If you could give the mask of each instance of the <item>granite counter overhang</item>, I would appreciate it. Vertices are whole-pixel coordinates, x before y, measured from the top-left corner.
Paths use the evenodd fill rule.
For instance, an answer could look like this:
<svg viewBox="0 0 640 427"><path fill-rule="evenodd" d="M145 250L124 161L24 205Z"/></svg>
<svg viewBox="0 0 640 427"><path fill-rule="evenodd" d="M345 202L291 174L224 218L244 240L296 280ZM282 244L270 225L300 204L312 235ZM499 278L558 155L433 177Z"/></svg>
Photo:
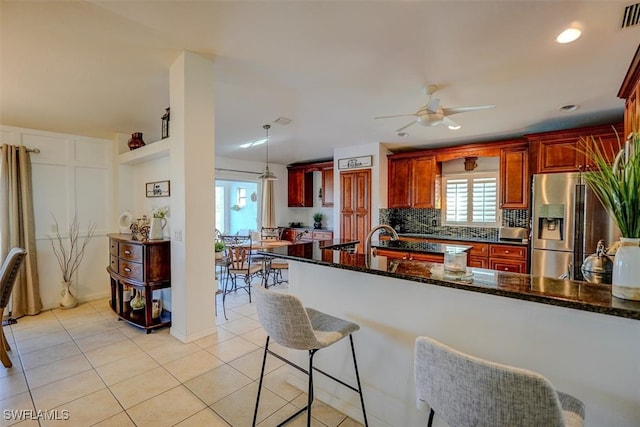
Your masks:
<svg viewBox="0 0 640 427"><path fill-rule="evenodd" d="M471 283L433 278L431 274L431 267L438 264L422 261L399 260L387 261L386 257L378 256L378 261L373 268L366 268L364 255L339 249L355 245L359 242L336 239L332 241L302 243L259 251L262 254L290 260L406 280L432 285L441 286L534 302L632 319L640 320L640 302L624 300L611 296L611 285L601 285L580 281L574 281L532 276L527 274L509 273L490 270L473 268L474 276Z"/></svg>

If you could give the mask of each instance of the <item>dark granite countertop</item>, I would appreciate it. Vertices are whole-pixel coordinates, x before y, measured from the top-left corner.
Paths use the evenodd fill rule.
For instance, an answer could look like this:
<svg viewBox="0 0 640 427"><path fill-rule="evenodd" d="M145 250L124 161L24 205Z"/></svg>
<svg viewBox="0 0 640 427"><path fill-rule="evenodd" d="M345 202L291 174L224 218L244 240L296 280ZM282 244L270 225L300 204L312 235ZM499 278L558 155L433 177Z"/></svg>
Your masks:
<svg viewBox="0 0 640 427"><path fill-rule="evenodd" d="M412 242L400 240L386 240L384 241L375 241L371 242L371 247L382 249L401 251L407 251L428 254L443 254L448 252L452 252L456 253L461 252L465 252L471 249L471 246L465 246L442 243L418 242Z"/></svg>
<svg viewBox="0 0 640 427"><path fill-rule="evenodd" d="M501 240L497 239L484 238L476 237L463 237L443 235L433 234L405 233L398 233L399 237L407 237L429 239L445 240L460 241L464 241L482 243L504 244L508 245L523 246L528 246L529 242Z"/></svg>
<svg viewBox="0 0 640 427"><path fill-rule="evenodd" d="M459 289L580 310L633 319L640 320L640 303L612 297L610 285L601 285L578 281L563 280L544 277L536 277L524 274L500 272L492 270L472 268L473 276L469 281L449 280L434 277L431 271L432 267L439 268L443 265L424 261L397 260L387 261L387 257L377 256L371 268L366 268L364 255L348 250L359 242L335 239L332 246L327 245L328 241L304 243L270 249L258 252L267 255L276 255L281 258L337 268L390 277L422 283Z"/></svg>

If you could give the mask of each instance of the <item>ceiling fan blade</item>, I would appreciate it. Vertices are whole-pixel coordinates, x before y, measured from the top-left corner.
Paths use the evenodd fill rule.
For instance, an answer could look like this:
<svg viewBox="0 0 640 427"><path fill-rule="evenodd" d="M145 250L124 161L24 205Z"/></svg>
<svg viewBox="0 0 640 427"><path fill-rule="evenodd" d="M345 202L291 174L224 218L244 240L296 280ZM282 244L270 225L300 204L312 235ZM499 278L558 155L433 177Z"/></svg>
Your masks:
<svg viewBox="0 0 640 427"><path fill-rule="evenodd" d="M446 125L447 126L453 129L457 129L461 127L458 123L449 118L445 116L444 116L440 124Z"/></svg>
<svg viewBox="0 0 640 427"><path fill-rule="evenodd" d="M437 99L430 100L428 104L424 107L430 112L435 113L437 112L439 107L440 99L436 98Z"/></svg>
<svg viewBox="0 0 640 427"><path fill-rule="evenodd" d="M476 106L464 107L444 108L442 109L444 116L449 115L466 112L479 110L495 108L495 105L485 105L483 106Z"/></svg>
<svg viewBox="0 0 640 427"><path fill-rule="evenodd" d="M416 116L416 113L411 113L413 114L402 114L398 115L382 116L374 117L374 119L383 119L390 118L401 117Z"/></svg>
<svg viewBox="0 0 640 427"><path fill-rule="evenodd" d="M396 130L396 132L400 132L416 123L416 121L412 121L412 122Z"/></svg>

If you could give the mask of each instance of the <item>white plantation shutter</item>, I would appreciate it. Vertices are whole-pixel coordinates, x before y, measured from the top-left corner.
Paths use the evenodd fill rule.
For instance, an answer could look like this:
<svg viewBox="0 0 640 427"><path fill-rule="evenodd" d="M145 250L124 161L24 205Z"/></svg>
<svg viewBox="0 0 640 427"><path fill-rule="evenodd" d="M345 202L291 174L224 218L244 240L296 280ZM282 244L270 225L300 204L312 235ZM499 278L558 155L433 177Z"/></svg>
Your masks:
<svg viewBox="0 0 640 427"><path fill-rule="evenodd" d="M472 223L496 223L497 195L497 181L495 177L489 177L487 178L480 178L472 179L473 184L472 197L473 197L472 212Z"/></svg>
<svg viewBox="0 0 640 427"><path fill-rule="evenodd" d="M446 222L467 222L468 191L468 186L467 179L447 179L445 192L446 196Z"/></svg>
<svg viewBox="0 0 640 427"><path fill-rule="evenodd" d="M474 174L462 177L458 176L444 177L445 207L444 206L445 224L493 226L497 225L497 174Z"/></svg>

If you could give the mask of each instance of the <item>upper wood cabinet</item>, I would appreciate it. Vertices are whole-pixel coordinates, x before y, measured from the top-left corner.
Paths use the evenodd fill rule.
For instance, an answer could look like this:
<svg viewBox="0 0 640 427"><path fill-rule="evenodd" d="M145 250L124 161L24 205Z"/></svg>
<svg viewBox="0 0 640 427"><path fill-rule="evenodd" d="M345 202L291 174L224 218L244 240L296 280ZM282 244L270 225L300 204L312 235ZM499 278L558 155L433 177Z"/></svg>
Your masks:
<svg viewBox="0 0 640 427"><path fill-rule="evenodd" d="M623 124L603 125L525 135L530 144L530 156L532 163L532 173L548 173L586 171L595 167L579 148L581 139L593 136L607 156L611 162L619 150L618 136L623 140Z"/></svg>
<svg viewBox="0 0 640 427"><path fill-rule="evenodd" d="M307 169L303 167L290 167L288 170L288 207L313 207L313 172L307 171Z"/></svg>
<svg viewBox="0 0 640 427"><path fill-rule="evenodd" d="M333 162L330 167L328 166L322 167L322 207L330 207L334 206L334 173Z"/></svg>
<svg viewBox="0 0 640 427"><path fill-rule="evenodd" d="M414 154L389 155L388 162L388 208L432 208L436 207L436 184L437 178L440 174L440 168L434 155L422 156L417 156Z"/></svg>
<svg viewBox="0 0 640 427"><path fill-rule="evenodd" d="M640 119L640 45L639 45L629 67L618 93L618 97L626 100L625 104L624 125L624 136L620 139L625 139L632 131L634 126L640 125L638 122ZM636 129L638 132L640 129Z"/></svg>
<svg viewBox="0 0 640 427"><path fill-rule="evenodd" d="M500 150L500 209L527 209L529 204L529 179L528 144L518 144L511 146L505 147Z"/></svg>
<svg viewBox="0 0 640 427"><path fill-rule="evenodd" d="M314 172L321 172L322 198L322 206L327 207L333 206L334 195L333 192L333 161L315 163L301 164L288 167L288 207L313 207L314 203L313 184Z"/></svg>

